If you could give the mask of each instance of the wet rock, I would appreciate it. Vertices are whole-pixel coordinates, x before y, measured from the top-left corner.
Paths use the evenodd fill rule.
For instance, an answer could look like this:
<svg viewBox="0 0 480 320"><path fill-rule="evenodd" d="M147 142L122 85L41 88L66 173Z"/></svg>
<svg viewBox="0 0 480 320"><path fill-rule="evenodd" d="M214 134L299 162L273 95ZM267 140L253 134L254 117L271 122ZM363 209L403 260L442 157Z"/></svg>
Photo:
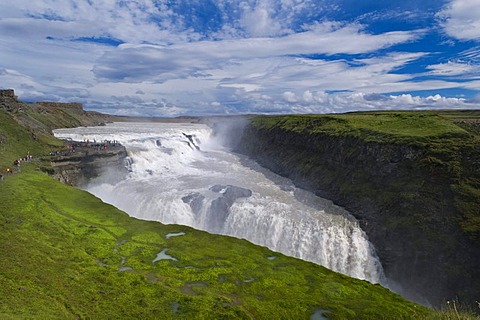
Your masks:
<svg viewBox="0 0 480 320"><path fill-rule="evenodd" d="M243 197L249 197L252 195L252 191L248 189L240 187L229 185L215 185L211 187L210 186L209 190L217 193L222 193L225 198L226 198L233 203L236 199Z"/></svg>
<svg viewBox="0 0 480 320"><path fill-rule="evenodd" d="M234 186L228 186L223 194L224 198L225 198L233 204L234 201L239 198L249 197L252 195L252 191L248 189L243 188Z"/></svg>
<svg viewBox="0 0 480 320"><path fill-rule="evenodd" d="M193 149L195 148L196 150L200 150L199 146L195 143L194 138L194 136L192 135L187 134L183 133L182 134L190 141L186 143ZM192 146L193 144L193 148Z"/></svg>
<svg viewBox="0 0 480 320"><path fill-rule="evenodd" d="M100 151L88 148L79 148L75 153L71 153L67 155L56 156L51 159L51 163L53 172L53 177L66 184L79 187L83 187L93 180L98 178L107 171L116 173L108 175L111 182L120 181L128 174L128 166L126 165L127 155L126 149L120 145L113 147L112 145L107 151Z"/></svg>
<svg viewBox="0 0 480 320"><path fill-rule="evenodd" d="M203 206L203 202L205 198L205 197L199 193L192 193L188 195L183 197L182 196L182 201L187 204L189 204L190 208L191 208L193 213L197 215L199 214Z"/></svg>
<svg viewBox="0 0 480 320"><path fill-rule="evenodd" d="M219 185L215 185L211 187L210 186L209 190L215 192L219 193L227 187L225 186Z"/></svg>
<svg viewBox="0 0 480 320"><path fill-rule="evenodd" d="M229 203L224 197L220 197L212 202L208 212L208 229L215 233L220 233L223 228L225 222L228 217L230 207L232 203Z"/></svg>
<svg viewBox="0 0 480 320"><path fill-rule="evenodd" d="M228 217L230 212L230 208L237 199L242 198L249 197L253 194L251 190L235 186L229 185L225 186L221 185L214 185L209 189L214 192L223 194L218 198L213 201L212 202L208 212L208 223L209 229L213 232L219 233L223 228L224 224Z"/></svg>

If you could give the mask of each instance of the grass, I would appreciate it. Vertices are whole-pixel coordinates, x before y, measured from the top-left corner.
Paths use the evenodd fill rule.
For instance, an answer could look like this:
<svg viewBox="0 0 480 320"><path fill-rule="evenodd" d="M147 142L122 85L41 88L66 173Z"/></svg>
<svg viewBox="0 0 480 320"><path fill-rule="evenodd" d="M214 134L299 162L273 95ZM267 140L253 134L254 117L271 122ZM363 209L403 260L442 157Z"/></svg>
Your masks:
<svg viewBox="0 0 480 320"><path fill-rule="evenodd" d="M0 141L0 169L3 173L7 167L11 168L14 160L24 156L29 152L31 155L38 156L48 154L49 151L63 146L62 141L56 139L50 135L48 136L39 135L41 139L33 140L33 131L19 125L10 114L0 111L0 137L4 137Z"/></svg>
<svg viewBox="0 0 480 320"><path fill-rule="evenodd" d="M377 142L423 144L432 142L438 139L463 139L471 137L470 133L457 125L443 115L433 111L413 112L392 111L390 112L371 112L331 115L302 115L259 117L253 119L253 123L258 127L264 129L280 128L287 131L309 134L328 134L338 136L360 137L364 140Z"/></svg>
<svg viewBox="0 0 480 320"><path fill-rule="evenodd" d="M478 298L477 255L480 239L480 173L478 160L480 156L480 111L470 110L466 111L393 111L322 115L259 116L252 118L251 134L259 136L258 141L246 154L259 154L259 159L279 172L292 177L312 190L329 192L332 199L343 205L348 204L374 211L372 220L378 219L383 221L371 231L374 237L379 234L375 232L383 227L393 233L400 230L394 237L400 239L404 232L414 234L413 240L408 244L409 252L416 251L426 256L435 249L439 255L453 256L434 265L442 268L439 274L452 283L458 284L459 294L471 304ZM480 310L476 308L471 312L457 305L458 317L451 305L438 314L447 319L475 319ZM438 257L433 252L429 258L433 261ZM383 239L379 238L376 244L381 248ZM469 254L454 256L459 252L469 252Z"/></svg>
<svg viewBox="0 0 480 320"><path fill-rule="evenodd" d="M447 300L439 312L438 310L438 315L442 317L443 320L468 320L479 319L478 313L480 310L480 302L477 302L477 307L478 307L476 311L472 310L470 307L462 305L459 301L453 300L449 301Z"/></svg>
<svg viewBox="0 0 480 320"><path fill-rule="evenodd" d="M385 288L338 274L317 265L281 255L243 240L210 234L182 226L137 220L83 191L66 186L31 167L2 181L0 197L0 284L0 318L70 319L77 318L167 318L217 319L221 318L292 319L308 318L316 309L329 310L328 314L331 319L386 319L395 318L412 319L434 316L432 311L403 299ZM167 260L151 263L157 254L165 248L177 261ZM185 232L186 235L167 238L168 233Z"/></svg>

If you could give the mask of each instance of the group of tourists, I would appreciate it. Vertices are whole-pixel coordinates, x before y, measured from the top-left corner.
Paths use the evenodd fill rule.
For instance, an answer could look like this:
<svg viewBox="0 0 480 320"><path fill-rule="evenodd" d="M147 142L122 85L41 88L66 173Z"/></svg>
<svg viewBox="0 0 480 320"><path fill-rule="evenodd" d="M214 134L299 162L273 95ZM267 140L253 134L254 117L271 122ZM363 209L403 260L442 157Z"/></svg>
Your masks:
<svg viewBox="0 0 480 320"><path fill-rule="evenodd" d="M118 141L114 140L105 140L102 142L98 142L95 140L92 141L87 139L82 142L73 142L69 143L66 150L60 151L53 151L48 154L51 156L69 156L79 151L83 151L88 153L89 150L96 151L94 152L107 151L111 147L115 147L119 145Z"/></svg>
<svg viewBox="0 0 480 320"><path fill-rule="evenodd" d="M13 161L13 165L10 169L10 167L5 168L5 170L1 172L0 173L0 180L3 180L4 178L4 173L5 175L6 176L11 175L15 173L20 172L20 165L24 162L25 162L29 161L33 159L33 157L28 151L27 154L23 157L20 158Z"/></svg>
<svg viewBox="0 0 480 320"><path fill-rule="evenodd" d="M119 142L115 140L105 140L99 143L95 140L92 141L87 139L82 142L76 142L72 141L68 145L67 149L62 151L52 151L48 154L51 156L69 156L76 152L77 150L82 151L87 155L90 150L97 152L106 151L110 148L120 146ZM3 170L0 165L0 180L3 180L5 176L11 175L15 173L20 172L20 165L24 162L32 160L33 158L29 151L25 156L14 160L12 167L8 167Z"/></svg>

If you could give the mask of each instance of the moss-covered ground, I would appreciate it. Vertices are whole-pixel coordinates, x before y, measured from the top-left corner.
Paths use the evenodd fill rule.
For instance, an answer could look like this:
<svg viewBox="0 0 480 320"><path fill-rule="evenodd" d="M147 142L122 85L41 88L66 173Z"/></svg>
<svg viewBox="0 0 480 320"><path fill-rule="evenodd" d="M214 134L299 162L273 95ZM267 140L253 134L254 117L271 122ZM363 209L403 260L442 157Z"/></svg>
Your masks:
<svg viewBox="0 0 480 320"><path fill-rule="evenodd" d="M306 133L310 134L323 133L346 136L359 137L366 141L419 144L430 143L443 139L450 138L462 139L471 137L471 133L464 129L454 122L465 118L470 119L478 115L473 111L469 112L427 111L382 111L380 112L362 112L345 114L325 115L298 115L257 117L253 119L254 124L262 128L269 128L278 127L289 131Z"/></svg>
<svg viewBox="0 0 480 320"><path fill-rule="evenodd" d="M428 309L408 302L384 288L332 272L314 264L287 257L253 245L243 240L209 234L186 227L136 220L85 192L63 185L43 173L26 168L22 173L13 175L2 181L0 197L0 284L0 318L67 319L71 318L124 319L129 318L156 319L183 318L210 319L225 318L288 319L307 319L317 309L325 310L334 319L382 319L427 317L430 313ZM176 259L152 262L163 249L168 249L167 254ZM181 232L185 235L167 236Z"/></svg>
<svg viewBox="0 0 480 320"><path fill-rule="evenodd" d="M315 264L284 256L242 240L206 233L182 226L137 220L85 192L62 184L41 171L39 167L47 165L41 158L50 148L62 145L53 139L48 142L34 139L28 129L15 125L10 115L0 111L0 131L2 135L0 158L1 166L29 152L34 156L34 161L22 164L21 172L7 176L0 183L0 319L263 319L309 319L312 314L333 319L442 319L442 315L408 301L382 287L335 273ZM153 262L159 253L165 250L171 258Z"/></svg>

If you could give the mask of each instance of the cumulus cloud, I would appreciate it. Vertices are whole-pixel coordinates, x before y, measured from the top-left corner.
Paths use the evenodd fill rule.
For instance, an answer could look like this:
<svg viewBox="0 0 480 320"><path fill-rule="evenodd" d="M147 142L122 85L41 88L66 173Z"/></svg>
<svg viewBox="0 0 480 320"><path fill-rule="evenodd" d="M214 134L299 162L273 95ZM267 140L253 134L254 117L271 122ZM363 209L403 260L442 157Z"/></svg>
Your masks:
<svg viewBox="0 0 480 320"><path fill-rule="evenodd" d="M438 17L442 20L442 25L446 33L452 37L465 41L469 40L480 41L480 6L477 0L451 0L447 6L443 10L438 13Z"/></svg>
<svg viewBox="0 0 480 320"><path fill-rule="evenodd" d="M359 92L355 93L336 93L328 94L323 92L320 94L322 103L314 103L310 100L297 101L295 108L296 112L307 113L322 113L326 111L333 113L337 112L354 111L385 110L411 110L434 109L464 109L478 106L478 102L476 102L462 98L451 98L442 96L438 94L425 97L415 96L410 94L392 95L385 95L372 93L368 94Z"/></svg>
<svg viewBox="0 0 480 320"><path fill-rule="evenodd" d="M251 36L255 37L274 36L282 34L286 32L282 29L280 22L272 18L273 8L269 0L261 0L252 8L246 3L242 6L243 14L242 12L241 24Z"/></svg>
<svg viewBox="0 0 480 320"><path fill-rule="evenodd" d="M290 103L293 103L297 101L296 94L290 91L287 91L282 94L284 100Z"/></svg>

